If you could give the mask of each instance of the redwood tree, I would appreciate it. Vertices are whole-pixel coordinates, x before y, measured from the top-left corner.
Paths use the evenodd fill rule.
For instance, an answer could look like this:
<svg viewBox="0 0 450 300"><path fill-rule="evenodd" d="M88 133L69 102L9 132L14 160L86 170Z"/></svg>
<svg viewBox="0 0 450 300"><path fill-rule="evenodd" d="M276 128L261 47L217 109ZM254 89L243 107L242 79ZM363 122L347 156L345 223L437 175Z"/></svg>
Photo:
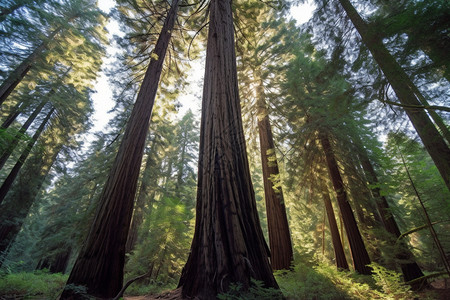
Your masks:
<svg viewBox="0 0 450 300"><path fill-rule="evenodd" d="M98 203L98 208L88 236L79 254L60 299L67 299L78 298L74 291L70 285L83 285L87 287L88 294L98 297L109 298L116 296L122 287L123 282L123 268L125 260L125 249L132 213L134 200L150 118L166 52L168 47L177 14L179 0L174 0L168 14L155 47L147 70L130 117L115 161L110 171L108 179L104 187Z"/></svg>
<svg viewBox="0 0 450 300"><path fill-rule="evenodd" d="M233 21L231 0L211 0L210 5L210 15L203 96L198 174L198 182L195 231L190 254L181 276L179 284L183 297L197 297L201 299L214 299L218 293L227 291L231 283L239 282L245 290L249 287L251 278L262 281L266 287L277 287L268 258L269 252L262 233L256 208L256 203L251 181L242 123L237 79Z"/></svg>
<svg viewBox="0 0 450 300"><path fill-rule="evenodd" d="M449 190L450 190L450 149L441 135L424 110L419 108L424 104L419 100L424 97L413 86L408 76L383 44L381 36L363 20L349 0L339 0L339 1L357 30L361 36L362 40L370 51L392 87L405 111L440 173Z"/></svg>
<svg viewBox="0 0 450 300"><path fill-rule="evenodd" d="M327 134L322 132L318 135L324 152L331 180L336 194L338 205L340 210L347 235L350 247L354 265L356 271L362 274L370 274L371 270L367 265L371 263L369 256L366 249L352 210L350 206L343 182L335 156L332 149L330 141Z"/></svg>
<svg viewBox="0 0 450 300"><path fill-rule="evenodd" d="M273 178L279 177L279 172L278 163L276 157L272 159L275 155L275 147L268 113L262 91L263 87L262 84L257 88L258 100L258 124L261 152L261 159L263 174L264 188L270 249L271 251L271 265L274 270L289 269L291 263L293 259L293 253L291 239L282 189L276 190L274 186Z"/></svg>
<svg viewBox="0 0 450 300"><path fill-rule="evenodd" d="M325 184L322 191L322 195L330 229L332 240L335 256L336 261L336 265L338 269L349 269L339 232L332 204L330 197L328 193L325 189L326 189Z"/></svg>

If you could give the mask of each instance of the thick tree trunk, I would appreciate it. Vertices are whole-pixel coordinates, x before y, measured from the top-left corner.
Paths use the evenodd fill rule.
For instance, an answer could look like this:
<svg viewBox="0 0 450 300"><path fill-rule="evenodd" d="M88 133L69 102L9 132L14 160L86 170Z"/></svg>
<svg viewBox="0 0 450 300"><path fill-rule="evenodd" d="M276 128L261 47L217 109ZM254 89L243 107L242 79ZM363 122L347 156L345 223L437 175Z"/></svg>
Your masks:
<svg viewBox="0 0 450 300"><path fill-rule="evenodd" d="M0 188L0 204L2 203L5 197L12 185L19 172L37 140L41 134L51 117L55 109L53 106L45 118L41 123L39 127L34 134L31 140L27 144L25 149L12 169L9 174Z"/></svg>
<svg viewBox="0 0 450 300"><path fill-rule="evenodd" d="M363 41L370 51L391 85L397 96L401 104L408 106L415 106L423 104L418 99L414 91L409 84L410 80L408 76L385 47L380 36L379 36L374 28L370 28L359 15L349 0L339 0L345 11L359 33ZM405 107L405 111L421 139L425 147L433 160L449 190L450 190L450 150L443 138L424 110L409 107Z"/></svg>
<svg viewBox="0 0 450 300"><path fill-rule="evenodd" d="M125 248L132 214L133 206L146 138L153 106L166 52L177 15L179 0L174 0L168 14L159 37L129 120L116 158L99 200L98 209L88 236L81 250L66 284L85 285L89 294L98 297L109 298L114 297L121 289L123 282L123 268L125 260ZM60 299L75 299L77 296L67 285Z"/></svg>
<svg viewBox="0 0 450 300"><path fill-rule="evenodd" d="M227 291L231 283L239 282L245 291L249 286L251 278L262 281L266 287L277 287L268 258L269 250L265 242L257 213L255 197L251 181L242 123L237 78L233 23L231 0L211 0L210 5L210 17L206 61L201 124L195 233L188 260L182 272L179 284L183 297L196 297L200 299L214 299L218 293Z"/></svg>
<svg viewBox="0 0 450 300"><path fill-rule="evenodd" d="M11 142L6 148L4 152L2 154L0 158L0 171L18 144L20 140L20 139L38 115L42 110L47 102L48 101L41 101L41 102L34 110L25 123L24 123Z"/></svg>
<svg viewBox="0 0 450 300"><path fill-rule="evenodd" d="M354 265L356 271L362 274L371 274L371 270L367 265L371 263L369 256L366 249L352 210L348 201L347 196L340 173L328 136L324 133L320 133L319 137L323 148L331 180L335 190L338 203L347 235L350 247Z"/></svg>
<svg viewBox="0 0 450 300"><path fill-rule="evenodd" d="M324 203L325 207L331 234L334 251L335 253L336 265L338 269L349 269L349 267L346 259L345 254L341 240L334 212L329 194L325 191L323 191L322 196Z"/></svg>
<svg viewBox="0 0 450 300"><path fill-rule="evenodd" d="M293 259L293 252L289 228L283 194L281 186L277 192L273 187L274 183L271 178L279 176L279 170L277 160L268 158L275 155L275 147L268 113L265 102L263 98L263 86L261 85L257 88L258 100L258 124L261 152L261 159L263 175L268 230L271 255L270 259L273 270L289 269Z"/></svg>
<svg viewBox="0 0 450 300"><path fill-rule="evenodd" d="M30 70L35 62L41 54L46 48L50 40L51 40L61 31L62 27L60 27L53 31L30 55L18 66L9 75L0 86L0 107L10 94L16 87Z"/></svg>

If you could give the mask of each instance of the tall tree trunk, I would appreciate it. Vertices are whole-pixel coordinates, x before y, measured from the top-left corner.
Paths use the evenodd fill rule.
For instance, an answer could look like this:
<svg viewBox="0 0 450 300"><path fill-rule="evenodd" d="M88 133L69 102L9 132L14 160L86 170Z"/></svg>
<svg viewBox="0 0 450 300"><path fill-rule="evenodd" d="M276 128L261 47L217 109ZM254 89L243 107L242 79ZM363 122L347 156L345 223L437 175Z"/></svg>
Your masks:
<svg viewBox="0 0 450 300"><path fill-rule="evenodd" d="M30 70L35 62L48 45L49 41L51 40L61 31L62 27L60 27L55 30L36 48L34 50L20 65L16 67L3 82L0 87L0 107L10 94L16 87Z"/></svg>
<svg viewBox="0 0 450 300"><path fill-rule="evenodd" d="M1 126L1 129L7 129L17 118L22 112L23 110L27 105L22 102L17 104L16 104L7 117L6 117Z"/></svg>
<svg viewBox="0 0 450 300"><path fill-rule="evenodd" d="M117 155L99 200L98 208L88 236L80 252L67 282L66 288L61 295L61 299L72 299L78 297L68 286L69 284L82 285L87 287L88 294L98 297L109 298L114 297L121 289L123 282L123 268L125 260L125 248L132 214L133 206L146 138L155 97L168 45L170 40L177 14L179 0L174 0L168 14L157 42L151 59L129 120Z"/></svg>
<svg viewBox="0 0 450 300"><path fill-rule="evenodd" d="M41 101L37 107L34 110L25 123L24 123L11 142L6 148L4 152L2 154L0 158L0 171L18 144L22 135L24 134L35 119L42 110L47 102L48 101Z"/></svg>
<svg viewBox="0 0 450 300"><path fill-rule="evenodd" d="M370 28L360 16L349 0L339 0L345 11L359 33L363 41L370 51L394 90L401 104L405 106L405 111L421 139L425 147L433 160L449 190L450 190L450 150L443 138L424 110L413 107L422 104L417 97L415 91L410 85L410 79L395 59L389 52L384 45L381 38L377 33L375 28Z"/></svg>
<svg viewBox="0 0 450 300"><path fill-rule="evenodd" d="M14 241L22 226L22 225L30 210L58 154L62 148L67 137L59 137L54 141L50 141L50 144L45 143L42 148L46 148L46 152L38 151L31 156L27 161L24 167L17 178L16 183L2 205L2 209L0 213L0 252L6 250L10 244Z"/></svg>
<svg viewBox="0 0 450 300"><path fill-rule="evenodd" d="M157 144L154 139L150 146L151 151L154 152L148 155L147 161L145 166L141 184L139 190L134 208L132 219L126 245L126 253L130 253L134 248L138 240L139 227L142 225L144 218L144 212L146 204L151 206L151 203L146 203L146 199L153 199L150 197L148 197L150 187L152 183L149 184L148 180L157 181L158 177L151 178L149 174L152 168L160 168L161 164L157 165L158 162L151 156L156 154L158 150L157 148Z"/></svg>
<svg viewBox="0 0 450 300"><path fill-rule="evenodd" d="M397 239L399 238L401 233L397 224L390 210L386 197L381 195L380 190L377 186L379 182L375 171L364 147L360 145L360 141L356 141L356 145L358 146L358 154L360 158L361 164L366 174L369 185L374 186L371 190L376 202L377 208L380 214L385 229ZM412 253L408 250L406 245L403 245L405 250L398 254L397 254L396 258L400 261L400 265L403 275L405 281L410 281L422 277L424 275L417 263L412 261L413 257ZM411 261L406 263L403 261L407 261Z"/></svg>
<svg viewBox="0 0 450 300"><path fill-rule="evenodd" d="M2 203L5 197L12 185L19 172L37 140L41 134L48 122L55 109L53 106L45 118L40 125L29 142L16 163L0 188L0 204Z"/></svg>
<svg viewBox="0 0 450 300"><path fill-rule="evenodd" d="M251 278L262 281L266 287L277 287L268 258L269 250L264 239L258 216L254 192L252 186L243 130L237 78L233 23L231 0L211 0L210 5L210 17L205 70L200 138L200 144L195 232L188 260L182 272L179 284L182 289L182 296L203 299L214 299L218 293L227 291L231 283L240 282L244 290L249 287Z"/></svg>
<svg viewBox="0 0 450 300"><path fill-rule="evenodd" d="M341 242L340 236L331 200L329 195L327 191L323 190L322 192L322 196L324 203L325 207L331 234L334 251L335 253L336 265L338 269L349 269L342 243Z"/></svg>
<svg viewBox="0 0 450 300"><path fill-rule="evenodd" d="M366 249L352 210L348 201L347 196L340 173L328 136L324 133L320 133L319 137L325 156L331 180L335 190L338 203L343 220L349 243L354 265L356 271L362 274L371 274L371 270L367 265L371 263L369 256Z"/></svg>
<svg viewBox="0 0 450 300"><path fill-rule="evenodd" d="M268 113L264 97L262 81L257 88L258 103L257 104L258 125L261 151L261 159L263 175L268 230L271 255L270 262L274 270L289 269L293 259L293 252L283 193L281 186L278 191L274 189L272 178L279 176L279 170L277 161L275 155L275 147ZM274 156L276 159L269 159Z"/></svg>

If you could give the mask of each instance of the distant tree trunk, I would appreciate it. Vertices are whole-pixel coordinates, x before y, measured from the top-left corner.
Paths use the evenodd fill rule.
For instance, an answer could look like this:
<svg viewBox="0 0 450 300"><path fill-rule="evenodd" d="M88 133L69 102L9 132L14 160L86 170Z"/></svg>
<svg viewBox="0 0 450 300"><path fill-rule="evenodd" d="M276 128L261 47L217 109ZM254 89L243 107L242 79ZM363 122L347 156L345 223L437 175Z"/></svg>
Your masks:
<svg viewBox="0 0 450 300"><path fill-rule="evenodd" d="M270 262L274 270L289 269L293 259L293 252L283 193L281 186L277 192L273 187L274 183L272 178L279 175L278 165L275 154L275 147L268 113L264 99L262 82L257 88L258 102L258 123L261 152L261 159L263 175L265 198L269 239L271 254ZM276 158L268 160L271 157Z"/></svg>
<svg viewBox="0 0 450 300"><path fill-rule="evenodd" d="M348 201L347 196L340 173L328 136L324 133L320 133L319 136L325 156L331 180L335 190L338 203L347 235L350 247L354 265L356 271L362 274L371 274L371 270L367 265L371 263L369 256L366 249L352 210Z"/></svg>
<svg viewBox="0 0 450 300"><path fill-rule="evenodd" d="M51 273L65 273L66 270L68 265L69 260L71 253L71 248L62 248L62 251L60 251L51 258L50 257L46 257L40 260L36 268L36 270L48 269ZM54 252L57 249L53 249Z"/></svg>
<svg viewBox="0 0 450 300"><path fill-rule="evenodd" d="M151 203L146 203L146 199L152 198L148 197L150 184L149 184L148 180L156 181L159 178L150 178L149 174L151 169L161 167L161 165L158 166L156 161L153 158L152 154L149 154L147 160L144 170L141 183L134 208L132 219L126 245L126 253L130 253L134 248L138 240L139 227L142 225L144 218L144 212L146 204L151 206ZM154 140L153 140L150 147L151 151L155 153L157 152L156 144Z"/></svg>
<svg viewBox="0 0 450 300"><path fill-rule="evenodd" d="M27 120L22 126L12 141L8 145L5 150L2 154L0 158L0 170L1 170L8 159L15 149L24 133L26 132L30 125L31 125L38 115L42 110L47 102L48 101L41 101L37 107L34 110Z"/></svg>
<svg viewBox="0 0 450 300"><path fill-rule="evenodd" d="M62 148L67 137L59 136L55 139L38 146L39 151L36 151L27 161L24 167L20 172L15 184L6 198L3 204L0 213L0 252L5 251L8 247L15 239L21 228L23 223L31 208L58 154ZM46 151L42 151L45 147ZM50 135L45 134L46 137Z"/></svg>
<svg viewBox="0 0 450 300"><path fill-rule="evenodd" d="M449 190L450 190L450 150L439 132L429 118L426 112L422 109L412 108L422 104L416 95L417 90L414 90L410 85L410 79L395 59L389 52L384 45L381 38L374 28L370 28L360 16L349 0L339 0L345 11L359 33L363 41L370 51L391 85L397 96L401 104L406 106L405 111L440 173Z"/></svg>
<svg viewBox="0 0 450 300"><path fill-rule="evenodd" d="M327 191L322 191L322 196L324 203L328 219L328 223L329 223L332 240L334 251L335 253L336 265L338 269L344 269L348 270L349 268L345 255L345 253L341 241L339 232L336 221L335 216L330 197Z"/></svg>
<svg viewBox="0 0 450 300"><path fill-rule="evenodd" d="M109 298L114 297L121 289L123 282L123 268L125 260L125 248L132 214L133 206L146 138L153 106L166 52L177 15L179 0L174 0L168 14L157 42L146 73L125 131L124 136L117 155L99 200L98 208L88 236L79 254L68 280L67 284L83 285L87 287L88 294L98 297ZM60 299L74 299L78 296L66 285Z"/></svg>
<svg viewBox="0 0 450 300"><path fill-rule="evenodd" d="M251 181L242 123L237 78L232 9L230 0L211 0L210 5L210 15L203 96L200 143L195 233L188 260L182 272L179 284L182 289L182 296L203 299L214 299L218 293L227 291L231 283L239 282L245 291L249 286L251 278L262 281L266 287L277 287L268 258L269 250L263 236L256 207L255 197Z"/></svg>
<svg viewBox="0 0 450 300"><path fill-rule="evenodd" d="M51 40L61 31L62 27L60 27L55 30L37 47L34 50L20 65L16 67L3 82L0 86L0 107L10 94L16 87L30 70L35 62L48 45L49 41Z"/></svg>
<svg viewBox="0 0 450 300"><path fill-rule="evenodd" d="M17 118L21 113L26 105L22 102L15 105L15 106L7 117L6 117L1 126L1 129L7 129Z"/></svg>
<svg viewBox="0 0 450 300"><path fill-rule="evenodd" d="M5 197L12 185L19 172L37 140L41 134L51 117L55 109L53 106L45 118L41 123L39 127L36 131L24 150L16 163L0 188L0 205L5 198Z"/></svg>
<svg viewBox="0 0 450 300"><path fill-rule="evenodd" d="M380 188L377 186L379 182L375 171L369 158L365 148L362 145L362 141L360 141L359 137L355 137L355 144L358 148L358 154L360 158L361 164L366 174L369 185L374 186L371 190L376 202L378 211L379 211L385 229L397 239L399 238L401 233L393 215L390 210L386 197L381 195ZM405 250L398 254L396 258L400 261L400 265L405 282L410 281L422 277L424 275L417 263L413 261L413 254L408 250L406 245L404 245ZM409 261L411 262L403 262L405 261ZM420 281L418 284L421 285Z"/></svg>

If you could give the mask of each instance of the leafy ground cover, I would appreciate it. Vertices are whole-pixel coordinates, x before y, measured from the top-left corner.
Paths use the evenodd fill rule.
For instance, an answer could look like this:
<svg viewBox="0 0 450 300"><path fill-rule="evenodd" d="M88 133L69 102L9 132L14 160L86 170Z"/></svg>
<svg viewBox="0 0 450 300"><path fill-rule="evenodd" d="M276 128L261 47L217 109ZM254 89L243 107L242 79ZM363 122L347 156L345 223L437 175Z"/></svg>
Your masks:
<svg viewBox="0 0 450 300"><path fill-rule="evenodd" d="M402 282L400 274L386 269L376 264L371 265L375 273L371 276L365 276L350 272L337 271L334 266L323 264L310 265L306 264L298 264L290 271L280 271L275 274L283 294L288 300L301 299L389 299L397 300L406 299L450 299L450 285L446 279L442 277L434 280L428 289L419 292L411 291L409 287ZM50 274L46 270L42 271L0 274L0 299L57 299L63 288L68 276L61 274ZM148 283L136 282L126 291L125 300L177 299L180 295L179 291L175 290L176 284L162 285L157 282ZM260 300L281 298L277 292L271 289L264 289L260 283L255 281L253 287L244 293L239 285L233 285L227 293L220 294L218 298L224 300L235 300L239 299L246 300L256 299Z"/></svg>

